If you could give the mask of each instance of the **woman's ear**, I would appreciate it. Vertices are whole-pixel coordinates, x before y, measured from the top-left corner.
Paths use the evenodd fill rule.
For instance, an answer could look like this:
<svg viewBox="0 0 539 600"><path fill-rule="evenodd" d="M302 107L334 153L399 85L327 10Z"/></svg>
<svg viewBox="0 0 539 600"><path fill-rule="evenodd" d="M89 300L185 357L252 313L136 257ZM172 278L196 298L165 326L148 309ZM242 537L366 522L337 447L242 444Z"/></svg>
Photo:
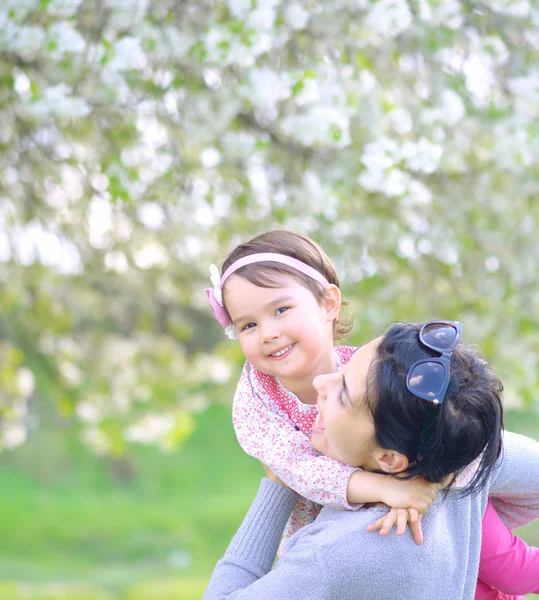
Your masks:
<svg viewBox="0 0 539 600"><path fill-rule="evenodd" d="M341 305L341 293L339 288L335 284L331 284L325 289L324 303L327 313L328 321L333 321L339 316Z"/></svg>
<svg viewBox="0 0 539 600"><path fill-rule="evenodd" d="M408 469L409 463L408 459L405 455L393 450L385 450L381 449L374 452L374 458L378 463L381 470L387 473L398 473L406 471Z"/></svg>

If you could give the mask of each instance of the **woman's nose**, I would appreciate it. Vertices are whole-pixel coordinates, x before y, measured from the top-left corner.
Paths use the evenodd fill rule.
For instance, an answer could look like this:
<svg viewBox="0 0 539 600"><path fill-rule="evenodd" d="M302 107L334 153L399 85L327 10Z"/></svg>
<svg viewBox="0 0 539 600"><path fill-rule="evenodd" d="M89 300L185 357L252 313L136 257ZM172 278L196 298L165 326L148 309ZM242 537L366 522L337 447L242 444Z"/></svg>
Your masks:
<svg viewBox="0 0 539 600"><path fill-rule="evenodd" d="M327 375L317 375L313 380L313 386L319 395L319 396L322 395L325 389L325 385L327 377Z"/></svg>

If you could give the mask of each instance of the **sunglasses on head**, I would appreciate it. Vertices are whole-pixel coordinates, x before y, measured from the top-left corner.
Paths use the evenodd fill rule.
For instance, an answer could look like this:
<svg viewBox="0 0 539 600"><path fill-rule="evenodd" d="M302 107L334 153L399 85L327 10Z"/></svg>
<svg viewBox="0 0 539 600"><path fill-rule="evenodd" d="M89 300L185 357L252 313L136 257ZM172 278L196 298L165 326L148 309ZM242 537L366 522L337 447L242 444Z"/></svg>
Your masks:
<svg viewBox="0 0 539 600"><path fill-rule="evenodd" d="M452 354L460 340L463 328L463 323L455 321L431 321L422 325L419 332L419 341L426 347L440 354L440 357L432 357L418 360L409 369L406 382L407 388L412 394L428 402L434 406L440 406L444 401L450 379L450 363Z"/></svg>

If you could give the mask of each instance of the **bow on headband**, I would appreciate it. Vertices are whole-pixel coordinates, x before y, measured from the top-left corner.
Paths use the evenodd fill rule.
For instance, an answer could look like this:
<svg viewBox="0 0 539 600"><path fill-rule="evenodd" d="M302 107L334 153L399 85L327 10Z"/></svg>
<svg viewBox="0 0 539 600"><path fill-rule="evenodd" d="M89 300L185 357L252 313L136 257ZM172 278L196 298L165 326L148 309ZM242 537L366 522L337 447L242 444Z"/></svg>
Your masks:
<svg viewBox="0 0 539 600"><path fill-rule="evenodd" d="M230 339L235 339L237 338L234 326L232 324L230 316L224 305L221 287L222 283L217 266L213 264L210 267L210 273L211 281L214 287L205 289L211 307L216 318L219 323L225 330L225 332Z"/></svg>

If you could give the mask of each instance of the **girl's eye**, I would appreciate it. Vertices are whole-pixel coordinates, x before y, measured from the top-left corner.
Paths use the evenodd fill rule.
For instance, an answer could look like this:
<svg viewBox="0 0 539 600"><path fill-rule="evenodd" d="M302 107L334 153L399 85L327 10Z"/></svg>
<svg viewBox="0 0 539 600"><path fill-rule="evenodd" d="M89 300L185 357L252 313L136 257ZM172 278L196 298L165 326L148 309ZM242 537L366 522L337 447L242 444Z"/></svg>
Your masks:
<svg viewBox="0 0 539 600"><path fill-rule="evenodd" d="M288 310L288 307L282 307L277 309L275 314L278 315L282 314Z"/></svg>
<svg viewBox="0 0 539 600"><path fill-rule="evenodd" d="M243 331L249 329L250 329L256 326L256 323L250 322L243 326L241 330Z"/></svg>

